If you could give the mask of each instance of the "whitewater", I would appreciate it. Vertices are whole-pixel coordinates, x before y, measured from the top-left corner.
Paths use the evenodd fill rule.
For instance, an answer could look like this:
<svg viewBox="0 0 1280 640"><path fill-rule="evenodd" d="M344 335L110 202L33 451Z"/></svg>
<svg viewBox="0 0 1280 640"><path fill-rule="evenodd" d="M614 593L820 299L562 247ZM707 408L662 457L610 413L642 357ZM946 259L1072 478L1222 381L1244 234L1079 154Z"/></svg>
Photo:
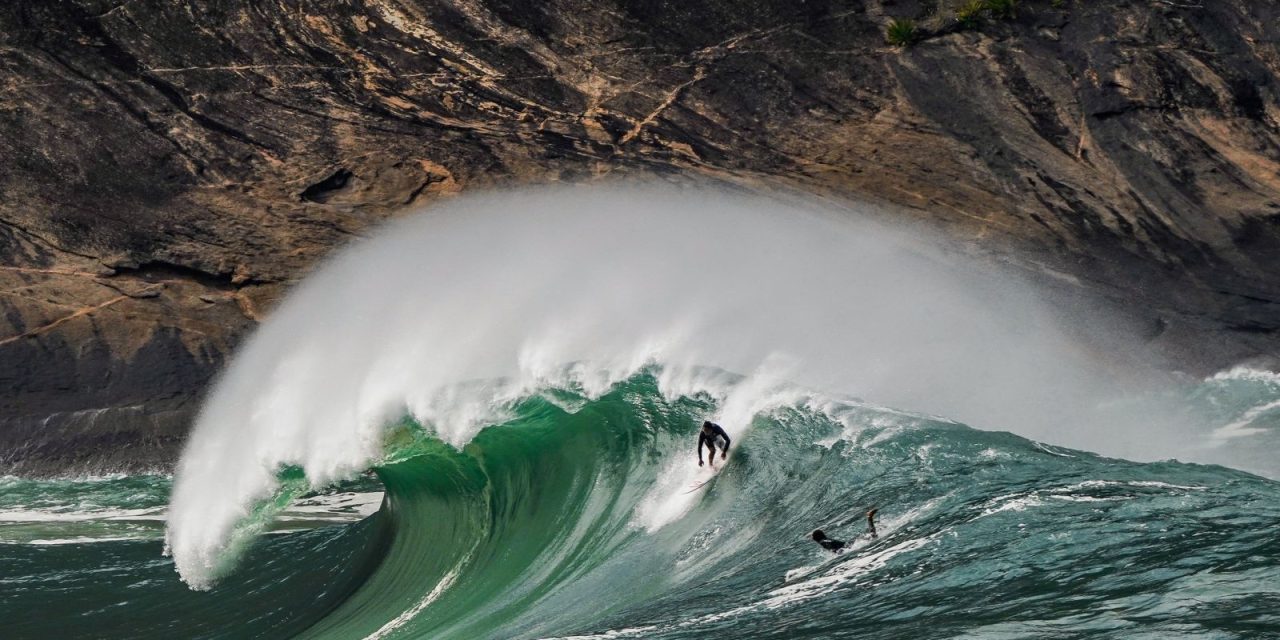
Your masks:
<svg viewBox="0 0 1280 640"><path fill-rule="evenodd" d="M679 187L615 186L534 189L469 196L394 221L330 259L297 286L239 351L206 400L174 476L3 482L12 497L0 504L0 557L15 567L0 579L0 608L16 637L567 638L1280 637L1280 487L1273 452L1280 439L1280 374L1241 366L1201 380L1164 374L1147 364L1120 317L1099 308L1067 310L1015 269L965 254L943 239L890 225L873 209ZM736 448L712 481L697 487L696 428L706 418L725 426ZM836 556L806 538L817 527L851 544ZM864 513L879 508L879 538L865 535ZM55 583L65 598L43 597Z"/></svg>

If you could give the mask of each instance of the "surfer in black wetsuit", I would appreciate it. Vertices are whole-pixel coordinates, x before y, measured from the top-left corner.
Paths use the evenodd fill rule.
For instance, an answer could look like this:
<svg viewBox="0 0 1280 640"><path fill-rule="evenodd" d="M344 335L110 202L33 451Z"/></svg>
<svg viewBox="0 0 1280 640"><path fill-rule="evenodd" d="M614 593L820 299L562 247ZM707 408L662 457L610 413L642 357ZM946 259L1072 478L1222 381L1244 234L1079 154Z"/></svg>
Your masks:
<svg viewBox="0 0 1280 640"><path fill-rule="evenodd" d="M716 424L709 421L704 421L700 431L698 446L698 450L699 466L703 466L703 461L702 450L704 443L710 453L710 460L713 467L716 451L716 443L718 439L723 439L721 457L723 459L727 458L727 451L731 443L730 438L723 428Z"/></svg>
<svg viewBox="0 0 1280 640"><path fill-rule="evenodd" d="M821 529L812 531L811 538L825 549L834 552L840 551L848 542L836 540L827 537ZM867 512L867 516L868 530L870 538L875 539L878 537L874 521L875 516L879 510L874 508Z"/></svg>
<svg viewBox="0 0 1280 640"><path fill-rule="evenodd" d="M834 552L840 550L845 546L845 542L828 538L822 530L819 529L812 532L812 539L826 549Z"/></svg>

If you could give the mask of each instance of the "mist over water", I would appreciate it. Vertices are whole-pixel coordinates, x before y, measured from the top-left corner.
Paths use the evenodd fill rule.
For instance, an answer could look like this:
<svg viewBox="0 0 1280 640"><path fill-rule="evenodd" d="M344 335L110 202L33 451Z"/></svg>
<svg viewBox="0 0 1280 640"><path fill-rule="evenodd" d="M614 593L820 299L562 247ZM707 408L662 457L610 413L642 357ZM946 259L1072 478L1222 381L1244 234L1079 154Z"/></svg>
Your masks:
<svg viewBox="0 0 1280 640"><path fill-rule="evenodd" d="M177 469L167 539L177 567L190 585L204 587L225 568L237 530L256 503L277 493L281 468L300 467L315 487L358 473L383 455L387 425L407 415L455 447L466 443L482 428L502 420L511 402L548 387L574 387L593 397L646 367L655 367L661 392L672 397L704 391L723 400L714 418L740 439L751 417L777 397L815 390L1114 455L1140 438L1150 458L1178 455L1176 441L1161 434L1167 420L1134 420L1131 411L1116 411L1142 374L1140 363L1130 373L1096 363L1058 326L1054 307L1017 276L960 257L937 240L886 228L851 211L708 191L616 186L604 188L540 189L460 198L387 225L370 238L342 251L297 287L239 352L210 395Z"/></svg>

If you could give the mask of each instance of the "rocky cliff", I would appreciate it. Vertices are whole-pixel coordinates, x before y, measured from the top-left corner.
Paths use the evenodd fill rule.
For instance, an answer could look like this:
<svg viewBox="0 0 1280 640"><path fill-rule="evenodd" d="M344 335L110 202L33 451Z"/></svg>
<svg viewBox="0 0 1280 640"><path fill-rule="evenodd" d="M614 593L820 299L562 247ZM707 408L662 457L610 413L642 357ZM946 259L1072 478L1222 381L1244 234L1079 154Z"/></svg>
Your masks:
<svg viewBox="0 0 1280 640"><path fill-rule="evenodd" d="M1280 3L1248 0L1030 1L1017 4L901 1L709 0L253 0L48 0L0 7L0 439L0 468L21 471L161 465L171 460L201 392L233 346L277 297L321 256L382 219L466 189L641 174L815 193L836 201L870 201L1053 280L1122 301L1152 327L1146 337L1185 356L1187 369L1208 369L1242 358L1275 355L1280 321ZM886 45L886 29L895 21L911 33L912 47Z"/></svg>

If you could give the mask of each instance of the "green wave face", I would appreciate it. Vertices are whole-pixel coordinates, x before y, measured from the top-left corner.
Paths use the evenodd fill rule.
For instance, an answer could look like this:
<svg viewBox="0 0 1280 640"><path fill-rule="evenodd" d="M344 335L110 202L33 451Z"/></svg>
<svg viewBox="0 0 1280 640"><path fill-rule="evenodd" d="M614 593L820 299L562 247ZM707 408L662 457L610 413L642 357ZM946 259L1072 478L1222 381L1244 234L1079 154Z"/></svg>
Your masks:
<svg viewBox="0 0 1280 640"><path fill-rule="evenodd" d="M686 515L652 532L636 516L676 457L694 465L695 426L714 409L709 398L662 399L652 378L640 375L598 399L534 397L518 405L510 422L484 431L460 452L437 443L403 439L377 473L385 485L386 554L361 588L303 635L314 638L708 637L1002 637L1050 634L1217 633L1246 636L1259 629L1279 630L1280 545L1272 532L1280 520L1277 484L1228 469L1172 463L1138 464L1048 447L1012 436L850 404L818 411L798 405L759 416L726 467L695 499ZM815 526L853 544L848 553L832 555L806 539ZM878 506L879 539L867 537L864 512ZM842 424L875 425L853 432Z"/></svg>
<svg viewBox="0 0 1280 640"><path fill-rule="evenodd" d="M633 511L653 482L666 453L686 448L694 465L690 443L692 418L709 409L709 400L662 401L652 378L642 377L590 403L567 393L528 399L515 408L513 421L483 431L460 452L434 441L411 440L394 447L389 457L400 461L376 468L388 492L380 515L395 524L389 554L362 590L308 633L308 637L499 637L564 627L542 613L549 606L561 616L598 617L630 598L641 597L662 584L644 585L654 566L644 559L640 564L616 563L637 548L644 535L632 525ZM601 595L629 585L612 606ZM543 616L544 625L530 625L530 615ZM561 407L568 402L578 409L571 414Z"/></svg>
<svg viewBox="0 0 1280 640"><path fill-rule="evenodd" d="M611 638L1264 637L1280 634L1280 484L1235 470L1173 462L1141 464L1043 445L1015 436L848 402L802 400L758 414L715 479L699 490L671 481L695 461L696 427L720 408L709 395L665 399L652 375L641 373L594 400L564 389L527 397L511 408L509 422L485 429L460 451L442 443L409 421L391 429L385 460L374 469L386 492L377 514L355 523L276 532L256 539L239 565L208 592L189 592L160 553L158 525L151 524L151 538L45 546L18 539L0 541L0 612L6 638ZM149 477L41 487L8 478L2 511L36 503L41 493L60 493L146 515L163 502L168 479ZM807 537L815 527L850 544L839 556L822 550ZM879 538L866 536L865 511L877 507ZM286 470L282 497L297 491L303 478ZM675 504L676 516L651 519L652 507ZM246 519L254 523L277 510L269 501Z"/></svg>

